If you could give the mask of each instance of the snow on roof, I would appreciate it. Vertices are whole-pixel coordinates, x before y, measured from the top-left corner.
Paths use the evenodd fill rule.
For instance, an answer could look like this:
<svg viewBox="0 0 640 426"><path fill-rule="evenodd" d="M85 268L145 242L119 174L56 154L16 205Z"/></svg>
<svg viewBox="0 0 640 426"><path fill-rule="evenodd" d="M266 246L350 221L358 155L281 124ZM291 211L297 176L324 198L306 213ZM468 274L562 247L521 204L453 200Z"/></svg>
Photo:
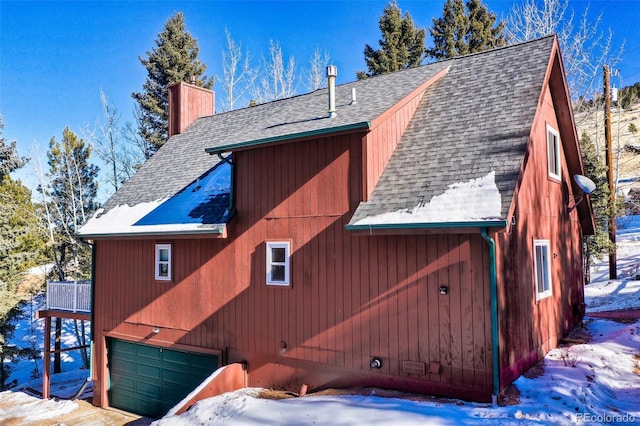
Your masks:
<svg viewBox="0 0 640 426"><path fill-rule="evenodd" d="M190 233L222 233L224 226L230 218L229 203L231 188L231 168L229 164L221 162L184 188L173 196L148 202L131 205L125 204L116 206L108 210L100 209L95 214L80 230L78 235L85 238L89 237L119 235L144 235Z"/></svg>
<svg viewBox="0 0 640 426"><path fill-rule="evenodd" d="M444 193L433 197L428 203L421 202L415 207L411 209L403 209L395 211L366 217L358 221L353 225L404 224L470 222L493 220L499 220L501 212L501 196L495 181L495 170L485 176L464 182L460 182L449 185Z"/></svg>

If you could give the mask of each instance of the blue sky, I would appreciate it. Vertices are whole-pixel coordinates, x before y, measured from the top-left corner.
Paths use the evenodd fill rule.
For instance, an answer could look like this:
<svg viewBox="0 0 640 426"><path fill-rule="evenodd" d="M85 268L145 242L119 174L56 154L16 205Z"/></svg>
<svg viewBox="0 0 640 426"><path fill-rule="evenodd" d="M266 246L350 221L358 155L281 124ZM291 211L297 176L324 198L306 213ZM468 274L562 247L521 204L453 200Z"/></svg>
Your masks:
<svg viewBox="0 0 640 426"><path fill-rule="evenodd" d="M207 74L221 79L222 52L225 44L225 28L256 57L268 53L269 40L279 41L285 55L294 55L299 67L305 68L316 47L327 51L338 70L338 84L354 80L356 71L365 69L362 51L366 43L376 47L379 37L378 20L387 1L106 1L14 1L0 0L0 110L5 127L2 135L10 141L17 140L19 151L24 155L34 156L34 146L44 155L52 136L59 140L66 125L82 137L87 125L92 126L101 113L100 89L105 93L122 114L122 124L132 120L133 101L130 94L141 89L147 73L137 58L155 46L154 41L167 19L178 10L184 12L187 29L200 43L200 60L208 65ZM591 14L603 13L602 29L612 27L616 46L626 39L625 54L619 68L621 77L611 80L615 83L632 84L640 79L640 0L591 0ZM411 14L417 26L428 28L432 23L432 18L441 16L444 0L398 1L401 9ZM514 1L485 0L485 4L500 17L505 17ZM18 176L29 186L34 186L32 167L28 165ZM571 7L582 13L588 1L570 0ZM432 44L428 34L426 43ZM216 83L214 90L221 91Z"/></svg>

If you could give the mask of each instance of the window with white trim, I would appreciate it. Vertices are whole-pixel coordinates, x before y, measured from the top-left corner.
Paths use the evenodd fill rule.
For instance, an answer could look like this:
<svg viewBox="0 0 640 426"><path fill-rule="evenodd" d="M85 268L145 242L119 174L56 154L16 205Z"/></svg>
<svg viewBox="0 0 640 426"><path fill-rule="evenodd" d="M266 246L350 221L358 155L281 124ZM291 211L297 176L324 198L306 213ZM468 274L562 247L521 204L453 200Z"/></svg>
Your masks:
<svg viewBox="0 0 640 426"><path fill-rule="evenodd" d="M550 251L550 245L548 240L534 240L534 267L535 275L536 299L540 300L545 298L551 296L552 292L551 272Z"/></svg>
<svg viewBox="0 0 640 426"><path fill-rule="evenodd" d="M275 242L266 242L267 253L266 266L267 266L266 275L266 285L289 286L290 284L290 242L284 241L277 241Z"/></svg>
<svg viewBox="0 0 640 426"><path fill-rule="evenodd" d="M172 252L172 248L171 244L155 244L155 280L170 281L172 278L172 268L171 264Z"/></svg>
<svg viewBox="0 0 640 426"><path fill-rule="evenodd" d="M559 180L561 180L561 169L560 146L560 140L559 133L554 129L551 126L547 125L547 147L548 169L548 173L549 177Z"/></svg>

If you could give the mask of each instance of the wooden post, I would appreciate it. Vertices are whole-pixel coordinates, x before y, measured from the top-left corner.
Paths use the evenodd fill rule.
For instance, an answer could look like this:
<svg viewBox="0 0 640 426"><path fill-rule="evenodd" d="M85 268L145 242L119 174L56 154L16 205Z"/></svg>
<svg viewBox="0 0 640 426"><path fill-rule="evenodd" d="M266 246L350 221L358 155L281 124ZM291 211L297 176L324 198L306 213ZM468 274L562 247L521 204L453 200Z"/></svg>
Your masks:
<svg viewBox="0 0 640 426"><path fill-rule="evenodd" d="M61 359L59 350L61 349L62 325L62 320L60 317L56 317L55 324L55 338L54 343L55 347L54 356L54 374L58 374L61 373Z"/></svg>
<svg viewBox="0 0 640 426"><path fill-rule="evenodd" d="M50 395L50 390L51 358L51 317L47 316L45 319L44 349L43 370L43 382L42 395L43 399L49 399Z"/></svg>
<svg viewBox="0 0 640 426"><path fill-rule="evenodd" d="M617 279L616 235L615 196L612 151L611 118L610 73L607 65L603 66L604 76L605 126L606 156L606 163L608 170L608 182L610 193L609 205L610 209L609 232L609 236L613 249L609 256L609 271L610 279Z"/></svg>

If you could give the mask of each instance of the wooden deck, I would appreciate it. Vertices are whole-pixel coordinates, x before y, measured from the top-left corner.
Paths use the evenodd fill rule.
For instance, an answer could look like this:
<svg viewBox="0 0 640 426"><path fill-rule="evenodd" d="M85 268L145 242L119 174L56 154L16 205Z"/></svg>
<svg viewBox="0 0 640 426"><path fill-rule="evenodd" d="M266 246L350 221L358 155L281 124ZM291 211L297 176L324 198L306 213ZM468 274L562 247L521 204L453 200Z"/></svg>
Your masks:
<svg viewBox="0 0 640 426"><path fill-rule="evenodd" d="M91 281L53 282L49 281L47 284L47 309L39 310L36 314L36 318L45 320L43 368L43 376L42 395L43 399L48 399L50 395L51 354L89 347L88 345L75 347L57 349L52 350L51 345L51 328L52 318L67 319L87 321L92 321L91 308Z"/></svg>
<svg viewBox="0 0 640 426"><path fill-rule="evenodd" d="M47 310L67 311L76 312L91 312L91 289L92 285L90 280L83 280L81 281L48 281L46 294L47 296Z"/></svg>

